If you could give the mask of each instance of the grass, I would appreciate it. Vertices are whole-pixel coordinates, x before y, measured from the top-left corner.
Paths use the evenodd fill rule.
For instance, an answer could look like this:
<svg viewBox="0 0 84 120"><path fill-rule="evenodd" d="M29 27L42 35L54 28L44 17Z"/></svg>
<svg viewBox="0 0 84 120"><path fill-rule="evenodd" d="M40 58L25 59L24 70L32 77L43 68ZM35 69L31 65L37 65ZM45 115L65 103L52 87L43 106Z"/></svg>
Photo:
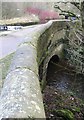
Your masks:
<svg viewBox="0 0 84 120"><path fill-rule="evenodd" d="M1 59L0 60L0 90L2 88L4 81L4 80L6 76L11 63L11 61L13 57L14 53L12 53L10 54L5 57Z"/></svg>

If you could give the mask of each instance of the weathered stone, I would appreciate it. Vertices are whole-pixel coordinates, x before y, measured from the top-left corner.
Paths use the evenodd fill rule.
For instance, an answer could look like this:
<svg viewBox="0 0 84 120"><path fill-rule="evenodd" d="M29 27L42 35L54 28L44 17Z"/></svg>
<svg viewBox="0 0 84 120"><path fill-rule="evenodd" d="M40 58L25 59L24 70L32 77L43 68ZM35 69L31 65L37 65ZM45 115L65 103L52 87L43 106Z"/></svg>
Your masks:
<svg viewBox="0 0 84 120"><path fill-rule="evenodd" d="M35 73L28 69L24 68L20 68L18 69L17 69L9 73L6 78L3 88L0 98L1 102L0 100L0 118L7 118L7 116L10 118L29 118L27 117L39 118L37 117L41 118L45 117L44 111L42 98L39 84L38 77Z"/></svg>
<svg viewBox="0 0 84 120"><path fill-rule="evenodd" d="M45 114L44 109L41 92L39 80L40 79L39 77L38 70L43 63L42 80L45 80L48 63L51 57L56 54L57 55L61 58L62 54L63 46L63 44L58 44L58 40L59 40L65 36L65 30L64 30L66 27L66 20L52 20L54 21L49 21L48 23L40 25L35 28L32 28L32 30L30 33L26 33L26 38L19 46L14 56L9 70L5 80L4 83L3 88L1 92L0 100L0 119L5 117L6 118L45 118ZM57 32L58 31L62 34L59 36Z"/></svg>
<svg viewBox="0 0 84 120"><path fill-rule="evenodd" d="M34 71L37 75L38 73L38 67L36 59L37 59L37 53L36 48L35 48L30 44L24 44L20 45L20 46L17 50L17 52L16 52L11 65L9 72L14 70L18 68L24 68Z"/></svg>

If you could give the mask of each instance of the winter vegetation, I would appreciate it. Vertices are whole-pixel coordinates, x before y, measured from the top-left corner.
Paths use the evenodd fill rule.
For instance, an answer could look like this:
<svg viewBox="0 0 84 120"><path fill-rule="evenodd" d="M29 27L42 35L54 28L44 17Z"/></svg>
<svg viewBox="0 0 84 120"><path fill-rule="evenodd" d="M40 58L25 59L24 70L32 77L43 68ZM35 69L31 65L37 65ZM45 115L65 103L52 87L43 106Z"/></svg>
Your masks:
<svg viewBox="0 0 84 120"><path fill-rule="evenodd" d="M2 74L2 81L0 81L0 91L3 87L4 80L8 80L4 88L2 96L2 106L3 112L5 107L4 100L7 104L11 103L5 99L5 92L7 93L8 91L4 90L8 87L12 92L8 92L11 94L7 94L12 104L15 100L21 105L18 109L22 106L22 104L24 109L23 114L20 111L20 114L15 113L16 117L19 115L23 117L26 113L26 118L32 119L33 112L31 112L36 105L37 109L37 112L41 108L37 106L37 102L39 97L37 96L38 88L41 89L40 96L42 92L43 104L42 109L45 108L45 112L46 118L60 120L84 120L84 92L83 94L84 88L84 0L58 0L58 2L3 2L0 4L2 8L1 12L2 16L0 18L0 25L8 25L9 30L12 29L11 25L16 25L16 28L18 28L17 24L18 22L20 27L21 23L25 24L29 22L33 22L37 21L38 24L40 24L40 28L38 25L34 28L30 26L32 30L29 34L24 33L26 36L25 42L21 43L15 53L12 53L4 58L0 60L0 72L1 70L0 77ZM19 96L20 94L23 94L25 98L25 101L19 101L19 97L16 100L16 96L13 101L9 95L13 97L12 93ZM37 90L33 97L36 98L34 102L33 100L33 104L30 104L32 96L36 89ZM16 102L12 109L17 111L17 108L15 106L17 104ZM58 20L52 23L47 22L50 20ZM6 111L4 114L9 115L11 112ZM13 90L12 82L15 87ZM7 109L9 109L12 107L7 106ZM25 111L28 109L28 114ZM10 76L5 79L7 75ZM40 82L40 87L37 87L39 84ZM23 100L23 95L22 97L20 100ZM36 114L35 112L35 116L39 116ZM17 85L17 90L15 89ZM27 116L27 115L31 115L32 116ZM25 106L24 108L23 102ZM27 102L28 106L26 106ZM31 105L33 106L31 109ZM4 115L0 113L2 116ZM35 80L32 82L30 81ZM39 78L39 83L38 81ZM40 101L39 104L40 106ZM44 110L43 112L44 115Z"/></svg>

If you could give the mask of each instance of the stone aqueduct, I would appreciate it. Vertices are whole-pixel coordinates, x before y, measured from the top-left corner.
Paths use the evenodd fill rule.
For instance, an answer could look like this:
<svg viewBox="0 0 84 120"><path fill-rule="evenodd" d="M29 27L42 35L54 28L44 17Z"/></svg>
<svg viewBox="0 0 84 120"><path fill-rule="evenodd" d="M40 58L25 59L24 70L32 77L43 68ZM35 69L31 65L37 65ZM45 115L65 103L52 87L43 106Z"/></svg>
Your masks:
<svg viewBox="0 0 84 120"><path fill-rule="evenodd" d="M2 87L0 98L1 99L0 106L0 119L5 118L46 118L43 104L42 95L40 85L40 80L43 85L42 88L44 85L46 80L46 76L48 64L51 58L55 55L57 55L58 58L61 59L63 58L63 50L64 46L62 40L63 39L65 38L67 26L69 22L69 20L52 20L47 23L41 25L34 28L33 27L33 31L29 34L27 34L27 39L20 44L13 57L13 59L9 69L8 73L4 82L3 89Z"/></svg>

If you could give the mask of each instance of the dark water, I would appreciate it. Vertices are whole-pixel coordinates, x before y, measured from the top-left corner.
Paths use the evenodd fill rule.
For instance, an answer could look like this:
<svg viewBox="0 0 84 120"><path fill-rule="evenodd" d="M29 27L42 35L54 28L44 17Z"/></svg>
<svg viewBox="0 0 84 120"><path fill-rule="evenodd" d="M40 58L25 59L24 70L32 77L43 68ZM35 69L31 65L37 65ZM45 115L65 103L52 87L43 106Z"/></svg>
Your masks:
<svg viewBox="0 0 84 120"><path fill-rule="evenodd" d="M84 100L84 75L77 75L74 71L73 73L73 68L72 68L68 66L67 68L67 62L62 61L58 63L53 63L55 62L51 61L49 63L47 75L47 84L50 86L52 86L58 90L59 90L66 93L67 92L71 94L77 95L75 96L78 97Z"/></svg>

